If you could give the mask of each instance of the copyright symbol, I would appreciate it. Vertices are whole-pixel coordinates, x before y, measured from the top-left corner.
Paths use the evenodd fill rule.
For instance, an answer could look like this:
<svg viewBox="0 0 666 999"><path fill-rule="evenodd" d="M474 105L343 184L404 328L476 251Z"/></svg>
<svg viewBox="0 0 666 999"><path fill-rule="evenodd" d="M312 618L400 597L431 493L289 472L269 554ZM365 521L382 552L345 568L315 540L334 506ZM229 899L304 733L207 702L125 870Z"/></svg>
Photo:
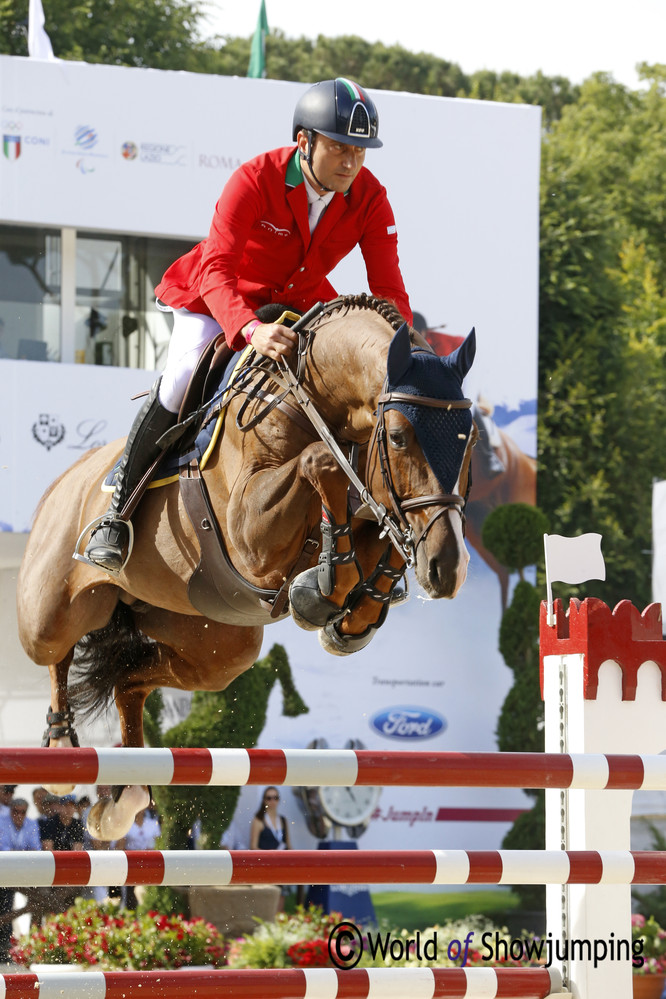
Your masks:
<svg viewBox="0 0 666 999"><path fill-rule="evenodd" d="M360 961L363 950L363 940L359 928L353 923L349 921L344 921L339 923L332 929L328 939L328 950L329 956L334 965L343 970L353 969Z"/></svg>

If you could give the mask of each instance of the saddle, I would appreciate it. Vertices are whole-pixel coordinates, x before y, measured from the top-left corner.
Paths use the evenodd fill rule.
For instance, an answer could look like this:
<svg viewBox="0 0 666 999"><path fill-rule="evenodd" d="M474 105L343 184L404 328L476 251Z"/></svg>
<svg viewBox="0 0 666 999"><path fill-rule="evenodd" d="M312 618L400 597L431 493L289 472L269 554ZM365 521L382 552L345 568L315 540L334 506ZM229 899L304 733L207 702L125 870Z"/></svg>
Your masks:
<svg viewBox="0 0 666 999"><path fill-rule="evenodd" d="M190 459L180 464L179 485L185 508L196 534L200 549L200 560L188 583L188 596L193 606L211 620L241 626L264 625L288 616L288 598L289 586L293 579L310 565L320 546L318 524L306 539L302 551L278 590L268 590L257 587L245 580L231 563L222 532L218 523L202 473L202 463L196 451L185 456ZM204 418L192 419L192 414L205 414L211 403L225 396L225 383L230 374L230 368L236 371L237 353L229 348L222 333L203 353L191 378L179 414L179 427L192 420L191 430L184 432L179 450L181 455L194 440ZM266 402L266 413L277 406L297 422L311 430L310 424L297 409L285 401L266 392L260 385L247 393L248 397L258 397ZM250 351L242 354L246 364L251 363L252 355ZM215 407L223 408L226 403L220 400Z"/></svg>

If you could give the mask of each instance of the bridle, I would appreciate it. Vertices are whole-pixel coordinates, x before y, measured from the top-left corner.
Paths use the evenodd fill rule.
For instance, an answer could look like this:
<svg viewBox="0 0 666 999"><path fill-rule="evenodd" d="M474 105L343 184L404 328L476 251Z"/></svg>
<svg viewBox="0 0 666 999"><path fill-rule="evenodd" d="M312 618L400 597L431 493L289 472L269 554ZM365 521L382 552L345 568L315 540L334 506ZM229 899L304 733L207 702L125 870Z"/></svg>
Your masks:
<svg viewBox="0 0 666 999"><path fill-rule="evenodd" d="M470 409L472 405L471 400L465 398L457 400L443 399L413 395L397 391L388 391L388 379L378 400L375 428L369 444L366 468L370 468L372 452L376 448L382 481L390 500L392 509L404 533L409 535L414 553L434 524L446 511L452 509L458 512L464 524L464 513L471 483L469 473L465 495L442 493L427 494L422 496L402 498L398 495L393 478L387 445L387 434L385 418L385 411L388 403L399 403L451 410ZM429 519L417 537L405 516L405 511L438 505L439 511Z"/></svg>
<svg viewBox="0 0 666 999"><path fill-rule="evenodd" d="M304 361L317 331L308 325L311 321L333 311L340 299L325 306L320 303L303 316L293 328L299 333L298 363L296 374L285 361L277 362L273 377L284 390L292 395L359 494L362 503L368 507L381 528L380 537L387 536L409 567L415 565L417 548L437 520L449 509L457 510L464 522L464 511L471 481L469 468L466 495L438 493L406 498L399 497L393 480L386 442L385 409L388 402L395 402L448 409L469 409L473 403L469 399L443 400L388 390L387 380L378 401L375 427L370 440L366 468L366 480L372 452L376 447L383 482L388 494L393 512L392 517L384 505L376 501L342 450L338 442L304 390L301 382L305 367ZM430 506L442 507L428 522L417 537L404 512Z"/></svg>

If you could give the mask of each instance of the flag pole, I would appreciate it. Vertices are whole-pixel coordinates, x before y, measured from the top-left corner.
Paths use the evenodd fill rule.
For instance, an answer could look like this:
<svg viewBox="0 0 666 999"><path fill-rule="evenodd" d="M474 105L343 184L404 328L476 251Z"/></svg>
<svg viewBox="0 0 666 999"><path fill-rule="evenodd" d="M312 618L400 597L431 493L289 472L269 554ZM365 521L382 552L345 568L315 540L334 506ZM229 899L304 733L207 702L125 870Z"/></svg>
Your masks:
<svg viewBox="0 0 666 999"><path fill-rule="evenodd" d="M548 549L547 540L548 536L545 532L543 536L544 544L544 551L547 597L547 625L553 627L556 622L553 606L552 589L552 584L550 576L548 554Z"/></svg>

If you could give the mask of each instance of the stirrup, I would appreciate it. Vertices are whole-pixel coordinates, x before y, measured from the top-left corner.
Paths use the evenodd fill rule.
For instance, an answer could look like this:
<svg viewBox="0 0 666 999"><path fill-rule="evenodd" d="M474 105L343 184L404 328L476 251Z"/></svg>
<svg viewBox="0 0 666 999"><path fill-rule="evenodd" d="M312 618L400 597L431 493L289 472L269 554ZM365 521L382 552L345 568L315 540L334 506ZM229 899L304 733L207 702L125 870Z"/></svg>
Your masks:
<svg viewBox="0 0 666 999"><path fill-rule="evenodd" d="M77 540L72 558L91 566L112 576L117 577L125 568L128 562L132 552L134 540L134 530L132 522L119 517L114 518L122 521L128 528L129 537L127 554L120 568L116 570L104 567L95 562L80 551L82 545L87 536L92 534L107 518L109 514L107 510L102 516L96 518L85 527Z"/></svg>

